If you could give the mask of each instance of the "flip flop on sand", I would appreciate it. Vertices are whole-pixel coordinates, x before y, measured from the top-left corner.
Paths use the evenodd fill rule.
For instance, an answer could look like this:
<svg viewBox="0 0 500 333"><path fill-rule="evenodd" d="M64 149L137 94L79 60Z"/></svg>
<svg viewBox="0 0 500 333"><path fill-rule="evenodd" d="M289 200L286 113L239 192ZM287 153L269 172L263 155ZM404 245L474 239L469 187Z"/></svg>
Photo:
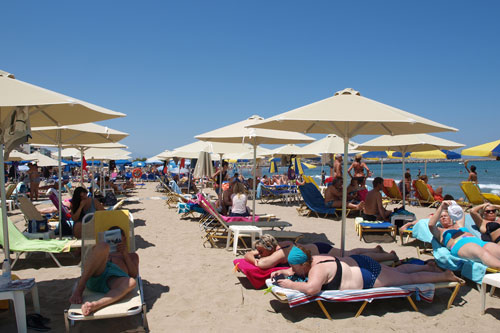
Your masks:
<svg viewBox="0 0 500 333"><path fill-rule="evenodd" d="M50 319L44 317L38 314L30 314L26 316L27 323L27 327L30 329L42 332L46 332L50 330L50 327L45 326L45 324L49 323Z"/></svg>

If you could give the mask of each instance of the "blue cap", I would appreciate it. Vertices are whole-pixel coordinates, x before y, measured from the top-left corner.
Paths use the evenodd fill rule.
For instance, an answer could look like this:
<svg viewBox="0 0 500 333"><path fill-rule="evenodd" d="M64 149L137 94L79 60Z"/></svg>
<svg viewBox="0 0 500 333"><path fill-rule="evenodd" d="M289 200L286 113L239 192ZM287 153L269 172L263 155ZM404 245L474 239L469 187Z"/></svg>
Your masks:
<svg viewBox="0 0 500 333"><path fill-rule="evenodd" d="M288 263L291 265L298 265L307 262L308 258L305 252L301 250L301 249L295 246L291 249L291 250L288 256Z"/></svg>

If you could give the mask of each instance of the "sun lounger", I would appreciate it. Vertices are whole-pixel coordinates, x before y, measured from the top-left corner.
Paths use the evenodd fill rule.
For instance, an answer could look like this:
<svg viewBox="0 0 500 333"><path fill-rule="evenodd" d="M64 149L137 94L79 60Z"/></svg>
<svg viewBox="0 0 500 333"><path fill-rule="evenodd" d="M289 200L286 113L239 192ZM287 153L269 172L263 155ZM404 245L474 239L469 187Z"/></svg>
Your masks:
<svg viewBox="0 0 500 333"><path fill-rule="evenodd" d="M274 202L277 200L283 201L287 200L288 195L296 193L296 188L292 188L291 186L287 185L278 185L270 186L261 184L261 190L260 188L261 193L260 195L261 203L267 203Z"/></svg>
<svg viewBox="0 0 500 333"><path fill-rule="evenodd" d="M481 193L485 200L486 200L491 203L496 205L500 205L500 196L497 195L492 193L485 193L481 192Z"/></svg>
<svg viewBox="0 0 500 333"><path fill-rule="evenodd" d="M108 230L111 226L119 226L128 236L128 247L130 252L135 252L134 223L132 215L126 210L117 210L115 211L98 211L92 214L88 214L83 218L82 227L82 270L85 263L85 258L96 243L98 233ZM66 331L68 332L70 327L70 321L83 321L122 317L140 314L142 315L144 329L148 332L148 327L146 315L146 306L143 295L142 280L138 274L136 288L129 293L126 297L119 301L103 308L95 312L88 316L84 316L81 311L81 304L71 304L69 308L64 311ZM103 297L104 294L90 291L86 289L83 294L83 302L91 302Z"/></svg>
<svg viewBox="0 0 500 333"><path fill-rule="evenodd" d="M20 256L24 253L43 252L49 255L59 267L63 267L53 254L56 253L69 252L73 248L81 247L81 241L77 240L67 240L69 239L57 240L53 239L49 240L29 239L8 219L9 244L10 250L15 253L16 257L12 264L12 268L13 268ZM0 233L0 245L3 245L3 233Z"/></svg>
<svg viewBox="0 0 500 333"><path fill-rule="evenodd" d="M416 180L414 183L415 190L418 194L418 201L420 205L424 204L429 206L427 207L437 207L440 205L440 201L435 200L429 189L423 180Z"/></svg>
<svg viewBox="0 0 500 333"><path fill-rule="evenodd" d="M324 197L314 184L310 183L305 183L304 185L300 185L299 188L300 193L304 201L305 205L296 209L300 215L311 216L309 215L314 214L319 218L321 213L325 219L329 215L336 215L336 208L327 207L325 206Z"/></svg>
<svg viewBox="0 0 500 333"><path fill-rule="evenodd" d="M478 205L482 204L486 201L491 202L489 203L500 205L500 196L492 193L483 193L480 189L476 183L468 181L463 181L460 185L462 190L471 204Z"/></svg>
<svg viewBox="0 0 500 333"><path fill-rule="evenodd" d="M316 301L328 319L332 319L323 302L364 302L354 317L358 317L363 311L368 303L376 299L382 299L406 297L413 309L418 312L418 309L411 297L414 293L417 300L422 299L428 302L432 302L436 288L452 288L454 289L446 307L450 308L460 288L461 283L455 282L430 284L419 284L390 287L374 288L358 290L337 290L323 291L318 294L310 296L298 291L284 288L274 285L269 278L266 282L268 289L280 302L288 304L290 308Z"/></svg>
<svg viewBox="0 0 500 333"><path fill-rule="evenodd" d="M217 239L223 239L228 240L229 228L233 223L227 223L221 216L208 202L200 193L199 196L199 200L200 206L210 213L212 219L206 222L201 226L206 233L204 237L204 245L208 242L215 248ZM297 232L270 230L263 230L262 233L271 235L277 239L282 239L291 240L295 242L303 236L303 234ZM260 227L278 227L283 226L283 224L289 225L289 223L280 221L272 222L259 222L249 222L242 225ZM240 235L240 239L245 247L248 248L243 238L244 235ZM232 244L233 240L231 239L227 243L228 245Z"/></svg>
<svg viewBox="0 0 500 333"><path fill-rule="evenodd" d="M33 204L30 199L24 196L20 196L18 199L18 204L20 209L24 216L27 223L30 221L34 220L39 221L46 220Z"/></svg>
<svg viewBox="0 0 500 333"><path fill-rule="evenodd" d="M6 187L6 200L9 200L14 192L14 189L15 191L17 185L15 184L11 184Z"/></svg>
<svg viewBox="0 0 500 333"><path fill-rule="evenodd" d="M398 204L402 202L402 195L394 179L386 178L388 179L384 179L384 181L383 186L384 184L383 190L384 194L390 199L392 203Z"/></svg>
<svg viewBox="0 0 500 333"><path fill-rule="evenodd" d="M285 269L290 266L281 266L273 267L266 269L262 269L248 262L243 258L233 260L234 267L233 271L238 271L244 274L255 289L260 289L266 286L266 280L270 278L271 273L277 270Z"/></svg>
<svg viewBox="0 0 500 333"><path fill-rule="evenodd" d="M356 217L355 220L355 229L359 236L359 239L362 240L364 234L369 233L375 233L388 232L396 243L396 226L390 222L378 221L364 221L362 217Z"/></svg>

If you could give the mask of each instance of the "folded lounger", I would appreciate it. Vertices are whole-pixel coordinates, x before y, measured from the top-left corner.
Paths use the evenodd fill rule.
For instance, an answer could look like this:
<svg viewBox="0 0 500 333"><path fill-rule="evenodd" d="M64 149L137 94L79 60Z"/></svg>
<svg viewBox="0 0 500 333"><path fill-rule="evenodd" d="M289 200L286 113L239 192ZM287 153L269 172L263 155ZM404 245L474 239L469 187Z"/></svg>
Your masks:
<svg viewBox="0 0 500 333"><path fill-rule="evenodd" d="M43 252L49 254L58 266L63 267L53 254L56 253L69 252L71 248L81 247L81 240L70 240L66 239L60 240L53 239L49 240L29 239L22 233L17 228L8 218L9 245L10 251L15 253L16 257L12 264L12 269L22 253ZM3 245L3 233L0 233L0 245Z"/></svg>
<svg viewBox="0 0 500 333"><path fill-rule="evenodd" d="M128 210L115 210L113 211L98 211L85 215L82 222L82 271L85 264L85 259L97 241L98 233L108 230L111 226L118 226L129 236L127 237L129 252L135 252L134 223L132 215ZM65 325L67 333L69 332L70 322L102 319L122 317L134 315L142 313L143 325L145 330L148 331L148 325L146 315L146 306L143 295L143 290L142 281L139 274L136 279L137 281L136 288L121 300L105 307L95 312L88 316L84 316L81 311L81 304L71 304L69 308L64 311ZM86 288L83 294L83 303L94 301L103 297L104 294L91 291Z"/></svg>
<svg viewBox="0 0 500 333"><path fill-rule="evenodd" d="M406 297L414 310L418 312L418 309L410 296L415 294L417 300L423 299L428 302L432 302L436 288L454 288L451 296L448 302L447 309L450 308L461 286L461 283L455 282L447 282L432 284L417 284L392 287L386 287L355 290L333 290L323 291L318 294L310 296L295 290L282 288L272 283L271 279L267 279L265 284L269 287L268 289L280 302L289 304L290 308L316 301L328 319L332 320L331 316L324 306L323 301L332 302L363 302L363 303L354 317L359 317L368 303L376 299L399 298Z"/></svg>

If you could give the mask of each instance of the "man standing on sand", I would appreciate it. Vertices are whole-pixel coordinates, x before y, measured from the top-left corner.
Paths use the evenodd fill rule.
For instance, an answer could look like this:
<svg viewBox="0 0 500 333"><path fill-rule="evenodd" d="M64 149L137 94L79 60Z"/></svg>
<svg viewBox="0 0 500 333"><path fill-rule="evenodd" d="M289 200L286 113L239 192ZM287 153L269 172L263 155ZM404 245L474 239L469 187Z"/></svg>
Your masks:
<svg viewBox="0 0 500 333"><path fill-rule="evenodd" d="M82 304L82 314L86 316L106 306L116 302L124 297L135 288L138 274L139 257L134 253L128 253L125 233L118 227L113 227L108 230L116 229L120 229L122 236L122 241L117 245L116 252L110 253L110 247L108 243L104 242L98 243L92 250L85 262L85 266L80 279L75 290L69 300L72 304ZM85 286L94 292L106 293L103 297L96 301L82 303L82 297Z"/></svg>
<svg viewBox="0 0 500 333"><path fill-rule="evenodd" d="M364 220L369 221L385 221L389 217L392 212L385 209L382 204L382 196L380 192L383 190L383 178L377 176L373 181L373 189L367 193L364 207L362 216Z"/></svg>

